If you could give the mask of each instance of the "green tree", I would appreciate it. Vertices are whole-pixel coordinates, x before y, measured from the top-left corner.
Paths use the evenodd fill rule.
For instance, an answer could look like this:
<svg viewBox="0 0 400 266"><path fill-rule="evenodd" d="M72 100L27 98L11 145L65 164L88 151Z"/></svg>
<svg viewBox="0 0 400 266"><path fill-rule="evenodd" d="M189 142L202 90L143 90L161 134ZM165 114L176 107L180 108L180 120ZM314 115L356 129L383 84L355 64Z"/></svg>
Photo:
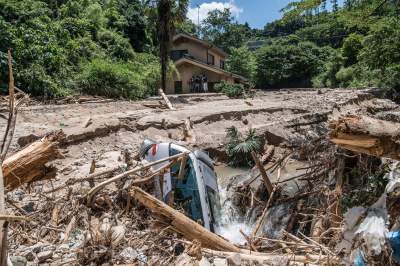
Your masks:
<svg viewBox="0 0 400 266"><path fill-rule="evenodd" d="M378 71L381 78L381 83L380 85L400 88L399 72L400 68L400 19L392 17L383 19L373 26L369 34L365 38L363 42L363 47L360 52L359 57L361 63L366 65L371 71Z"/></svg>
<svg viewBox="0 0 400 266"><path fill-rule="evenodd" d="M241 75L252 81L254 80L254 78L256 70L256 60L255 56L247 47L243 46L238 48L233 48L231 49L231 53L227 61L227 69L232 72L236 74Z"/></svg>
<svg viewBox="0 0 400 266"><path fill-rule="evenodd" d="M240 166L245 167L250 167L254 165L254 162L251 155L251 152L255 152L258 153L262 147L262 143L261 140L254 129L249 129L246 135L241 134L236 127L233 126L226 129L226 133L227 143L225 149L229 159L229 164L236 167Z"/></svg>
<svg viewBox="0 0 400 266"><path fill-rule="evenodd" d="M109 21L109 27L113 28L122 32L129 40L131 44L135 51L140 52L148 51L152 44L152 42L148 30L149 22L146 16L145 11L145 5L139 0L111 0L106 11L106 15Z"/></svg>
<svg viewBox="0 0 400 266"><path fill-rule="evenodd" d="M166 87L169 57L170 46L171 38L179 24L185 21L188 5L189 4L188 0L158 0L157 8L158 14L158 36L160 57L161 69L161 89L165 91Z"/></svg>
<svg viewBox="0 0 400 266"><path fill-rule="evenodd" d="M146 39L148 30L145 23L147 18L139 15L143 13L142 0L112 0L108 1L88 0L36 0L16 1L0 0L0 88L5 87L7 82L1 78L6 76L6 65L5 56L7 49L11 48L13 52L16 80L17 86L35 96L54 97L84 91L75 84L81 84L77 79L83 72L88 73L89 66L102 66L101 62L108 64L114 62L125 67L137 64L136 60L141 60L133 48L137 49L137 51L152 50L147 48L153 42ZM122 74L122 68L102 67L103 71L109 71L110 75ZM149 77L146 68L140 67L143 76ZM152 86L149 86L145 93L152 91Z"/></svg>
<svg viewBox="0 0 400 266"><path fill-rule="evenodd" d="M359 34L353 33L348 36L344 41L343 45L341 49L342 55L344 58L344 66L347 67L357 63L358 59L357 58L362 47L363 36Z"/></svg>
<svg viewBox="0 0 400 266"><path fill-rule="evenodd" d="M203 22L201 26L201 34L204 39L210 42L224 50L230 52L231 47L237 48L244 45L246 41L255 36L256 31L253 31L247 23L241 24L235 21L229 9L221 10L216 10L210 11L207 17Z"/></svg>
<svg viewBox="0 0 400 266"><path fill-rule="evenodd" d="M326 56L321 49L311 42L307 42L301 41L297 36L290 36L288 37L275 40L270 44L268 44L261 48L256 52L257 64L256 79L256 83L259 88L292 87L306 87L311 86L311 81L312 77L319 73L319 67L324 61L323 57Z"/></svg>

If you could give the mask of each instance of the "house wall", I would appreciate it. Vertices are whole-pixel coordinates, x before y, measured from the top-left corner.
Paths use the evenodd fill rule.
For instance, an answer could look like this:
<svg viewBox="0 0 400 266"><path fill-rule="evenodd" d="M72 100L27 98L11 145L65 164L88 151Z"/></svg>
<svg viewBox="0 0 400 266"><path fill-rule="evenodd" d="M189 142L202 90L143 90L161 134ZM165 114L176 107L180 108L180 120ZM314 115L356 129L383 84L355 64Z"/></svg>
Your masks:
<svg viewBox="0 0 400 266"><path fill-rule="evenodd" d="M207 53L212 54L215 58L214 62L214 66L218 67L219 69L221 59L224 60L226 58L217 53L212 50L208 49L199 43L187 39L183 39L176 40L173 45L172 50L188 50L189 55L194 57L195 59L200 61L204 63L207 63Z"/></svg>

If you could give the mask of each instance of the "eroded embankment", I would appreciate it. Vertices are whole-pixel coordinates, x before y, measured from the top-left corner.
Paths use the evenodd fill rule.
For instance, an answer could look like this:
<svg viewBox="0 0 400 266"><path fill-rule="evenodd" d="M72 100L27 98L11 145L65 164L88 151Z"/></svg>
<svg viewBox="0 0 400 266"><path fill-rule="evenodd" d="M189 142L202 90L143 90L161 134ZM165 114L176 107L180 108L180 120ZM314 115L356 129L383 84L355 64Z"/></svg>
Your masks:
<svg viewBox="0 0 400 266"><path fill-rule="evenodd" d="M311 132L324 133L325 123L329 117L340 111L346 110L350 112L362 108L379 112L396 108L388 101L375 99L373 95L362 91L340 90L326 90L321 93L310 90L300 91L278 91L258 93L253 99L229 99L220 95L191 96L183 97L184 101L179 97L174 100L177 110L173 111L148 108L144 106L150 102L158 102L158 99L136 102L119 101L102 103L37 106L30 106L21 110L18 120L14 143L12 149L16 150L52 130L63 129L67 136L67 146L84 144L85 142L106 143L116 135L129 136L128 139L138 139L149 138L166 141L182 141L182 130L185 119L190 118L195 136L195 141L186 144L209 150L213 154L221 156L220 148L225 141L225 129L233 125L243 132L250 128L256 129L258 134L264 137L268 143L276 145L293 140L300 139ZM92 146L91 151L101 150L100 147ZM85 125L89 118L89 125ZM131 145L140 143L127 143ZM100 138L105 140L95 141Z"/></svg>

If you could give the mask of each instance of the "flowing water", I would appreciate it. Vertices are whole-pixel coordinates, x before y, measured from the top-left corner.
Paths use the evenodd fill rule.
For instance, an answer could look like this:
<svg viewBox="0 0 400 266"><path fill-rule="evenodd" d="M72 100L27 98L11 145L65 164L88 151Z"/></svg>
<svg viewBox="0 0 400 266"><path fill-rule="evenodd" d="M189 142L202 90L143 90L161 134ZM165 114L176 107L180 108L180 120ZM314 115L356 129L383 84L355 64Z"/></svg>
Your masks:
<svg viewBox="0 0 400 266"><path fill-rule="evenodd" d="M241 231L247 235L251 234L254 224L256 211L248 209L246 215L241 214L231 200L227 188L232 177L237 176L245 176L249 174L250 169L242 168L235 168L225 165L215 166L215 170L217 174L220 193L221 209L221 213L219 221L219 225L216 229L216 233L217 233L231 241L238 244L244 244L246 241ZM262 228L264 234L272 238L280 238L281 230L286 228L292 213L293 206L289 204L280 204L282 205L272 206L268 212ZM303 168L308 165L301 162L293 160L288 163L281 171L281 180L289 179L294 176L304 172ZM282 192L290 196L294 195L299 190L299 183L290 180L283 188ZM273 183L276 179L276 173L270 175L271 180Z"/></svg>
<svg viewBox="0 0 400 266"><path fill-rule="evenodd" d="M244 237L240 232L241 231L246 235L250 234L252 229L251 225L247 224L244 218L239 215L235 207L232 203L228 197L227 188L230 178L239 175L246 175L249 171L249 169L243 168L235 168L225 165L215 166L215 170L217 174L220 193L221 209L221 214L219 224L216 229L216 233L224 237L234 243L239 244L244 244L246 241Z"/></svg>

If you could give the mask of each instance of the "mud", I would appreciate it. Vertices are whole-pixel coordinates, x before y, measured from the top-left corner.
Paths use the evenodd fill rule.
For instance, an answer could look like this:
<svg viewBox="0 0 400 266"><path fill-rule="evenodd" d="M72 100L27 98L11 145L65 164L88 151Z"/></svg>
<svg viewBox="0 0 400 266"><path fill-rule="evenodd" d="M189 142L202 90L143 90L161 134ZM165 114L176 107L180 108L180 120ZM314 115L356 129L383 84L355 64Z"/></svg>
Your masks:
<svg viewBox="0 0 400 266"><path fill-rule="evenodd" d="M196 142L183 144L190 146L205 149L216 159L222 161L226 159L222 148L225 142L225 132L227 127L234 126L243 132L251 128L256 129L258 134L264 137L266 142L273 145L291 145L310 136L316 137L325 133L327 119L344 110L353 111L362 108L378 113L397 108L390 102L375 98L365 90L355 90L327 89L320 92L313 90L287 90L259 92L251 99L230 99L220 94L204 94L173 96L171 98L177 110L154 109L145 107L144 104L158 103L160 99L155 97L142 101L133 102L127 101L114 101L110 102L56 105L35 105L23 107L19 113L16 130L10 154L52 130L63 129L68 138L63 147L64 158L54 162L59 171L57 180L87 174L91 160L99 161L98 168L110 166L121 162L124 149L134 153L143 139L148 138L161 141L181 141L184 120L189 117L193 123ZM92 124L85 128L84 124L91 117Z"/></svg>
<svg viewBox="0 0 400 266"><path fill-rule="evenodd" d="M216 168L222 195L232 200L229 189L232 176L244 176L250 169L233 169L225 166L226 160L224 149L226 129L231 126L236 126L242 133L253 127L268 145L274 145L277 158L291 147L307 147L313 140L326 138L328 120L340 114L366 112L375 116L384 118L400 113L398 107L390 101L375 98L367 90L343 90L339 89L318 91L305 89L258 92L252 99L230 99L220 94L186 95L170 96L176 110L171 110L147 107L158 105L160 99L156 97L137 102L121 101L109 101L90 103L78 103L59 105L32 105L23 107L20 111L10 154L53 130L63 129L68 139L60 149L64 157L51 163L58 171L55 180L38 182L30 188L35 193L29 194L21 188L8 195L10 200L23 203L20 209L26 212L47 214L39 217L49 217L50 212L45 211L57 209L55 205L66 202L71 211L62 214L66 220L73 214L72 210L79 211L77 201L70 200L72 188L59 193L51 192L53 188L65 183L67 179L83 177L89 173L91 162L95 159L95 172L119 165L124 168L124 154L136 155L140 143L146 138L161 141L178 142L191 148L201 148L207 150L213 158L220 162ZM256 203L251 209L247 203L238 215L231 217L235 212L234 202L225 201L223 210L225 214L223 221L230 226L221 227L221 234L236 242L242 242L243 238L239 229L249 234L257 216L263 211ZM300 150L299 155L293 156L281 170L280 181L286 181L279 193L289 199L299 191L302 183L293 181L292 178L302 174L308 166L307 161L302 161ZM263 231L267 236L276 237L275 233L291 222L289 210L296 209L289 203L283 201L278 205L272 208L263 227ZM189 116L193 125L194 141L189 143L182 142L184 122ZM27 241L39 242L39 238L46 239L45 233L52 229L52 240L63 229L52 227L36 233L33 240L27 235ZM145 233L140 221L127 231L131 238L138 237L135 241L140 240ZM17 241L11 241L10 249L14 255L29 256L20 252L24 246ZM87 182L82 182L75 185L81 196L91 187ZM62 252L60 256L55 250L53 259L65 261L71 252ZM272 183L277 181L277 172L269 172ZM82 232L76 229L76 236L83 236ZM152 250L142 247L149 254L153 254ZM257 200L266 201L266 199L256 195ZM78 239L74 242L77 246L82 241ZM313 153L305 148L303 153ZM0 120L0 127L4 127L4 122ZM57 199L53 203L48 199ZM142 218L134 217L138 222ZM87 125L88 118L92 124ZM49 251L43 247L43 252ZM254 186L261 187L254 182Z"/></svg>

